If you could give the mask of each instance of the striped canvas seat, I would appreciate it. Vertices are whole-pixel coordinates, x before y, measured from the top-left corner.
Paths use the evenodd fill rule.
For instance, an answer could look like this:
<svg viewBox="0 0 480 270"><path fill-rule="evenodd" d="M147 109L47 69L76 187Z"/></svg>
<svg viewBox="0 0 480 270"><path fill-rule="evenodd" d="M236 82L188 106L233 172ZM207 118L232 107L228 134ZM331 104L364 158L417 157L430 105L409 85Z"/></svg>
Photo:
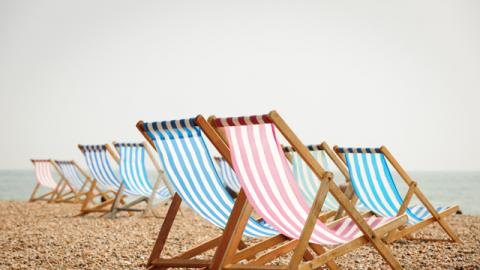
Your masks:
<svg viewBox="0 0 480 270"><path fill-rule="evenodd" d="M297 152L291 151L291 147L285 147L284 150L290 153L292 158L291 160L293 173L298 184L300 190L306 201L308 205L312 205L314 201L317 192L320 186L320 182L308 165L306 164ZM328 160L327 154L317 146L309 145L307 147L312 155L323 168L328 171L330 170L330 166ZM322 209L325 211L329 210L334 211L338 210L339 205L332 195L328 194L326 198ZM364 209L363 205L359 201L356 206L356 207L360 209Z"/></svg>
<svg viewBox="0 0 480 270"><path fill-rule="evenodd" d="M106 147L103 145L82 145L81 148L83 153L89 170L92 176L97 180L97 184L103 189L108 190L108 189L117 190L120 186L121 182L119 178L116 176L110 163Z"/></svg>
<svg viewBox="0 0 480 270"><path fill-rule="evenodd" d="M201 129L196 125L194 119L186 119L184 120L144 123L143 127L148 136L154 143L163 165L163 167L173 187L182 199L198 214L216 226L223 229L226 225L234 204L234 200L226 190L215 168L214 161L208 149L203 137ZM265 237L278 234L274 229L262 222L258 222L251 217L247 224L244 235L254 237Z"/></svg>
<svg viewBox="0 0 480 270"><path fill-rule="evenodd" d="M125 190L130 194L140 196L150 196L153 191L153 186L149 180L145 162L145 153L146 151L143 145L134 143L115 143L114 145L118 151L120 156L120 176L125 186ZM167 187L164 186L159 188L155 194L156 198L163 200L170 198L170 194Z"/></svg>
<svg viewBox="0 0 480 270"><path fill-rule="evenodd" d="M55 161L64 176L69 182L76 190L79 190L83 187L85 179L82 179L82 178L78 172L77 169L72 161L61 161L57 160Z"/></svg>
<svg viewBox="0 0 480 270"><path fill-rule="evenodd" d="M359 199L367 208L380 215L386 217L395 217L403 202L403 199L398 190L384 155L378 148L373 149L369 148L365 149L351 149L337 148L340 153L344 154L349 171L352 184ZM409 219L409 224L415 224L422 221L427 218L431 217L430 213L424 206L410 206L405 213ZM435 207L439 212L447 209L450 207Z"/></svg>
<svg viewBox="0 0 480 270"><path fill-rule="evenodd" d="M219 171L222 179L225 186L229 188L233 191L237 193L240 191L241 187L239 183L238 179L231 167L224 158L216 158L219 167Z"/></svg>
<svg viewBox="0 0 480 270"><path fill-rule="evenodd" d="M55 189L57 187L57 183L56 182L53 178L51 171L52 169L52 165L50 160L33 160L34 167L36 179L37 183L43 186L51 189Z"/></svg>
<svg viewBox="0 0 480 270"><path fill-rule="evenodd" d="M250 118L235 118L217 119L216 126L224 126L229 143L234 169L238 176L242 187L250 203L258 214L271 225L283 234L294 239L299 239L308 217L311 208L302 194L293 174L292 170L277 139L276 131L274 127L266 116L255 116ZM331 228L317 220L309 242L324 245L334 245L346 243L363 234L351 219L345 218ZM371 217L364 220L374 229L392 220L391 218L383 218Z"/></svg>
<svg viewBox="0 0 480 270"><path fill-rule="evenodd" d="M317 192L320 186L320 182L309 167L303 160L297 152L291 152L292 160L292 165L293 173L298 184L300 190L306 201L308 205L312 205L314 201ZM316 149L309 148L310 152L314 157L322 166L325 170L329 171L329 166L328 162L327 157L324 151ZM329 193L326 198L324 203L323 210L338 210L339 205L333 197Z"/></svg>

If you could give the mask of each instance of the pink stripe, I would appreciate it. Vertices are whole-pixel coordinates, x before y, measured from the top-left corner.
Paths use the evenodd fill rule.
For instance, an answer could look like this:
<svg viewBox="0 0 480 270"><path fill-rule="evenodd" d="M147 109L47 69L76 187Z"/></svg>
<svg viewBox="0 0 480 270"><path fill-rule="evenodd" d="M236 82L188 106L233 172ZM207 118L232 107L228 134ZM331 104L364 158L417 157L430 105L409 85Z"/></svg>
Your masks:
<svg viewBox="0 0 480 270"><path fill-rule="evenodd" d="M35 166L36 179L38 183L44 186L54 189L57 185L53 179L51 172L51 165L49 161L36 161L34 166Z"/></svg>
<svg viewBox="0 0 480 270"><path fill-rule="evenodd" d="M287 178L285 183L279 180L274 183L279 193L271 195L278 198L279 204L287 209L291 209L293 213L297 213L294 217L287 214L283 215L290 218L288 220L295 231L295 238L299 238L304 225L308 216L309 208L303 198L298 187L294 181L293 176L290 171L285 159L279 158L282 163L281 167L277 167L274 160L276 156L281 158L283 154L279 145L270 144L267 140L267 136L266 132L273 132L273 125L261 125L259 127L261 143L264 149L264 155L268 161L267 165L271 175L275 179L281 179L280 170L283 170ZM322 236L313 234L312 238L315 242L320 241L322 242L331 240ZM293 199L286 193L293 193L294 197ZM302 212L298 213L297 208L300 208ZM297 225L298 223L302 226Z"/></svg>
<svg viewBox="0 0 480 270"><path fill-rule="evenodd" d="M274 132L273 125L263 125L257 126L249 125L247 128L247 138L242 137L241 132L242 128L234 127L226 129L232 152L232 158L235 170L239 176L240 181L246 193L249 200L252 204L257 212L269 223L282 233L290 237L299 238L307 217L305 213L309 213L309 208L301 195L290 168L273 133L272 135L276 143L269 143L266 132ZM332 235L336 232L328 229L322 222L318 222L312 237L312 242L324 244L337 244L347 241L341 236L336 235L339 240L334 240L328 235ZM265 172L268 171L272 177L278 194L273 192L273 187L268 187L269 182ZM286 177L286 188L283 187L280 176L279 171L283 169ZM259 156L262 155L267 163L267 167L262 167ZM283 168L277 168L275 163L274 158L279 158ZM259 130L260 141L255 140L254 128ZM253 161L247 160L247 151L252 151ZM242 164L245 169L245 176L239 169L238 164ZM231 131L236 135L237 141L232 143ZM254 167L259 175L259 179L256 179L252 171ZM265 187L265 192L259 187L259 183L263 183ZM266 199L267 197L271 198L274 208ZM287 194L294 194L293 202ZM303 213L299 215L297 208L303 209ZM294 215L289 215L284 209L288 209ZM247 188L246 181L253 187ZM263 151L259 151L258 146L262 146ZM265 206L265 210L262 209L262 205ZM258 201L254 200L257 196ZM302 224L301 228L298 224Z"/></svg>
<svg viewBox="0 0 480 270"><path fill-rule="evenodd" d="M254 135L252 128L254 126L248 126L248 134L250 142L249 145L261 145L265 152L261 153L257 147L251 147L255 161L256 168L261 174L261 181L268 184L264 169L261 165L259 158L259 155L262 154L265 158L267 162L268 167L270 168L274 167L273 160L268 154L265 150L269 150L269 145L265 140L264 133L264 129L260 127L261 141L254 141ZM288 207L292 207L287 200L281 200L287 198L284 190L280 189L281 197L273 193L273 189L267 186L266 185L267 194L272 200L276 206L280 206L287 205ZM286 227L292 230L288 230L291 235L288 236L297 238L301 229L298 225L296 225L292 217L281 212L274 212L270 211L270 214L274 217L281 214L291 225ZM280 179L277 171L269 169L271 175L276 179ZM256 193L261 194L261 190L257 190ZM277 222L281 223L281 220L277 220ZM259 196L260 198L264 198L263 196ZM250 143L254 142L254 144Z"/></svg>
<svg viewBox="0 0 480 270"><path fill-rule="evenodd" d="M283 233L288 236L292 236L294 231L288 230L289 227L283 228L278 222L276 218L270 219L269 216L276 217L276 213L268 211L268 204L263 196L260 196L260 201L256 201L254 198L254 194L259 193L257 192L256 183L258 181L249 181L249 179L255 179L252 170L248 161L246 153L244 144L239 144L239 148L231 147L231 152L234 168L237 173L239 177L239 181L243 187L247 187L246 181L255 187L251 191L253 192L246 192L246 195L249 200L254 208L258 213L262 213L260 204L266 206L267 211L267 215L261 215L269 224L274 225L277 229ZM226 128L226 133L231 146L232 142L231 132L238 136L237 138L241 136L240 128ZM239 164L242 164L245 169L245 175L241 174L239 169Z"/></svg>

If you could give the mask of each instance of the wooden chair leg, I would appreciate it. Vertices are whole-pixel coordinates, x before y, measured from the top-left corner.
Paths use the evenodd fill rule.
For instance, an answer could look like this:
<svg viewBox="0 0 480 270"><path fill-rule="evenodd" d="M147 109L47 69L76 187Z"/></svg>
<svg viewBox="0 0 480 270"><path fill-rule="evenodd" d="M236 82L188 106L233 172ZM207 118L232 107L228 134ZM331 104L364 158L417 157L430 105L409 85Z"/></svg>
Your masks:
<svg viewBox="0 0 480 270"><path fill-rule="evenodd" d="M222 237L222 239L214 255L210 268L213 270L221 269L226 264L232 261L241 241L242 236L253 208L247 201L245 193L241 190L237 197L226 225Z"/></svg>
<svg viewBox="0 0 480 270"><path fill-rule="evenodd" d="M38 190L40 186L39 182L38 184L37 182L34 188L30 197L29 201L32 202L36 200L35 197L35 195Z"/></svg>
<svg viewBox="0 0 480 270"><path fill-rule="evenodd" d="M147 263L147 267L152 265L152 262L156 259L160 258L161 252L162 252L170 231L176 216L180 207L182 201L179 195L176 192L173 197L169 208L160 230L158 236Z"/></svg>
<svg viewBox="0 0 480 270"><path fill-rule="evenodd" d="M310 244L310 246L314 251L317 255L321 255L325 253L326 252L325 247L324 249L321 245L315 244ZM326 263L327 267L331 270L338 270L341 268L334 262L336 261L332 260Z"/></svg>

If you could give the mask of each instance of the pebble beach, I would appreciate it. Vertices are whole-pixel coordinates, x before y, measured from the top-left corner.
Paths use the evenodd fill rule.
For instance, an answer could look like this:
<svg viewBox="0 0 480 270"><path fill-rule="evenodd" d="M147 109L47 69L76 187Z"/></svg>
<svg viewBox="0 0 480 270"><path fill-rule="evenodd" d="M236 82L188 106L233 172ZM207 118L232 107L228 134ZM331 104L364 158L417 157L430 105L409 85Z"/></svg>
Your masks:
<svg viewBox="0 0 480 270"><path fill-rule="evenodd" d="M79 211L79 205L69 204L49 204L41 202L32 203L13 201L0 201L0 269L144 269L163 219L159 218L121 215L115 219L101 218L95 215L84 217L74 217ZM394 254L405 269L480 269L480 216L454 215L447 219L460 237L463 243L457 244L444 241L400 240L391 245ZM175 221L164 252L164 256L172 256L221 232L185 207ZM390 269L372 248L366 246L335 260L344 269ZM417 238L442 238L446 237L435 224L414 235ZM156 208L159 213L165 213L168 206L162 204ZM276 264L287 262L288 255L271 263ZM205 253L205 258L212 255Z"/></svg>

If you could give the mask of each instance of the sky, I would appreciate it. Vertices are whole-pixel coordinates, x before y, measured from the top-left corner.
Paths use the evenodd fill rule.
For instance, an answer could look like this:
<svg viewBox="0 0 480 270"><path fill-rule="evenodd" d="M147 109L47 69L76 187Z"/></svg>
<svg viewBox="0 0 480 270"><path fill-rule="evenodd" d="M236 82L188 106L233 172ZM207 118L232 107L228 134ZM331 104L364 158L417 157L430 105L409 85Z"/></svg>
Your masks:
<svg viewBox="0 0 480 270"><path fill-rule="evenodd" d="M380 1L130 1L0 0L0 169L30 169L30 158L76 159L85 164L76 145L124 141L139 141L143 139L134 126L138 120L154 121L188 118L197 115L235 116L262 114L276 109L306 145L326 141L331 145L352 146L375 146L386 145L407 170L479 170L480 130L480 1L440 0Z"/></svg>

